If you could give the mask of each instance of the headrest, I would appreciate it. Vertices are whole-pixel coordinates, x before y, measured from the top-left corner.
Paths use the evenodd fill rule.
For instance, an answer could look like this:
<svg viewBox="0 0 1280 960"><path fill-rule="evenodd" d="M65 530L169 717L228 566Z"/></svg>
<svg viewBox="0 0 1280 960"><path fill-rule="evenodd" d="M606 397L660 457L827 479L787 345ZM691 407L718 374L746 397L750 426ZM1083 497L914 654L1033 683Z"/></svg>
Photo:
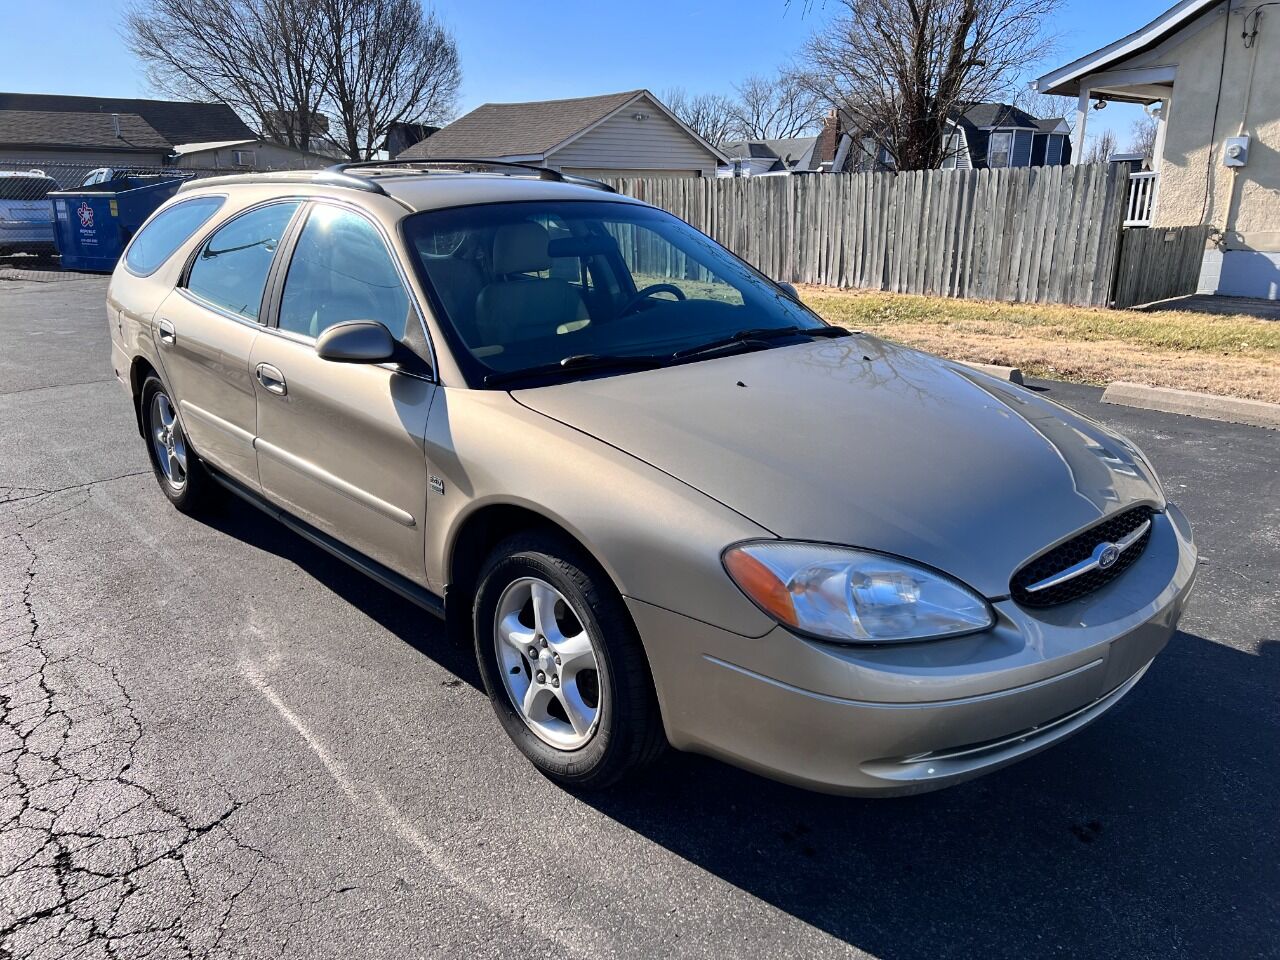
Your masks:
<svg viewBox="0 0 1280 960"><path fill-rule="evenodd" d="M496 230L493 243L493 273L501 275L539 271L549 269L551 262L548 251L549 233L541 224L530 221L524 221L519 223L503 225Z"/></svg>

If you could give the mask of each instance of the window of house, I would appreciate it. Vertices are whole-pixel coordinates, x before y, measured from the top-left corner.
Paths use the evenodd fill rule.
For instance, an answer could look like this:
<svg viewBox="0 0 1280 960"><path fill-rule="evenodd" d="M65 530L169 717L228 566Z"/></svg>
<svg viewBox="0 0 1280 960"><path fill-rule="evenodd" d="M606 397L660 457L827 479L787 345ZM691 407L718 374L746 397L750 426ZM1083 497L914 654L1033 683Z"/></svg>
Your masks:
<svg viewBox="0 0 1280 960"><path fill-rule="evenodd" d="M989 138L988 153L988 166L992 168L1004 168L1010 166L1013 135L1011 131L992 131Z"/></svg>
<svg viewBox="0 0 1280 960"><path fill-rule="evenodd" d="M256 153L252 150L233 150L233 161L236 166L253 166L256 161Z"/></svg>
<svg viewBox="0 0 1280 960"><path fill-rule="evenodd" d="M963 147L963 142L959 133L950 133L944 138L942 167L949 169L958 167L960 154Z"/></svg>
<svg viewBox="0 0 1280 960"><path fill-rule="evenodd" d="M200 250L189 273L187 287L192 293L218 307L252 320L258 320L265 283L279 242L299 204L296 200L269 204L238 216L213 234Z"/></svg>
<svg viewBox="0 0 1280 960"><path fill-rule="evenodd" d="M379 232L365 217L340 207L320 203L311 212L299 236L284 285L278 320L279 329L314 338L335 323L359 320L380 321L397 340L404 336L410 304L399 274Z"/></svg>
<svg viewBox="0 0 1280 960"><path fill-rule="evenodd" d="M1062 135L1056 134L1052 134L1047 137L1045 164L1051 166L1062 165L1064 139Z"/></svg>

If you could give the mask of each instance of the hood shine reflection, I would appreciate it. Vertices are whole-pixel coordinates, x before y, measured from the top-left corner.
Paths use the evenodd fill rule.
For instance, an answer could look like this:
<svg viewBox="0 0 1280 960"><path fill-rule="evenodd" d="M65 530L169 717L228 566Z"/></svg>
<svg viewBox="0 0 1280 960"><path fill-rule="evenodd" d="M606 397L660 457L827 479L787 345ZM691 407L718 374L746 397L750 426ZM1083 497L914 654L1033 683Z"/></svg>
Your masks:
<svg viewBox="0 0 1280 960"><path fill-rule="evenodd" d="M955 363L863 335L773 349L656 370L514 392L519 402L621 449L713 497L781 537L839 543L903 556L951 573L990 598L1007 595L1009 576L1028 558L1104 516L1138 502L1164 506L1157 482L1129 445L1103 427L1032 392Z"/></svg>

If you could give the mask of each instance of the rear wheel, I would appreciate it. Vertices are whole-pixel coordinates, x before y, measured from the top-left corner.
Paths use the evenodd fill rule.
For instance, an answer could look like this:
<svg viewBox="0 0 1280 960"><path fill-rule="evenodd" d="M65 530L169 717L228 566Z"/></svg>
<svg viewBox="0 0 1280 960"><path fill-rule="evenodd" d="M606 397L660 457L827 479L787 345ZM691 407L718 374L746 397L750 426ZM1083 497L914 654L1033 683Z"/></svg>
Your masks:
<svg viewBox="0 0 1280 960"><path fill-rule="evenodd" d="M603 788L645 766L661 753L666 744L646 657L620 597L607 578L573 543L554 535L528 534L511 539L494 550L482 572L474 606L475 645L482 677L500 723L525 756L544 774L567 786L585 789Z"/></svg>
<svg viewBox="0 0 1280 960"><path fill-rule="evenodd" d="M208 507L215 499L214 483L189 445L174 403L161 381L153 374L144 382L141 398L141 414L148 452L159 485L172 504L183 512L192 513Z"/></svg>

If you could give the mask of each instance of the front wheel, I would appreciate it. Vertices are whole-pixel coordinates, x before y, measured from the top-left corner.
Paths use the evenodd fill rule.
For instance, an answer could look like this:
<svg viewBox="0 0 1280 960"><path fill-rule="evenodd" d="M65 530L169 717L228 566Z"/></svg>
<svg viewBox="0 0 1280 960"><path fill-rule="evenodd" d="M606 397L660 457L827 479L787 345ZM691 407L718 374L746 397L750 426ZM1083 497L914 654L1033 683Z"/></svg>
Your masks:
<svg viewBox="0 0 1280 960"><path fill-rule="evenodd" d="M482 573L474 604L475 645L482 677L500 723L525 756L544 774L568 787L600 789L640 769L661 753L666 744L647 660L620 596L604 574L574 544L554 535L530 534L511 539L494 550Z"/></svg>

